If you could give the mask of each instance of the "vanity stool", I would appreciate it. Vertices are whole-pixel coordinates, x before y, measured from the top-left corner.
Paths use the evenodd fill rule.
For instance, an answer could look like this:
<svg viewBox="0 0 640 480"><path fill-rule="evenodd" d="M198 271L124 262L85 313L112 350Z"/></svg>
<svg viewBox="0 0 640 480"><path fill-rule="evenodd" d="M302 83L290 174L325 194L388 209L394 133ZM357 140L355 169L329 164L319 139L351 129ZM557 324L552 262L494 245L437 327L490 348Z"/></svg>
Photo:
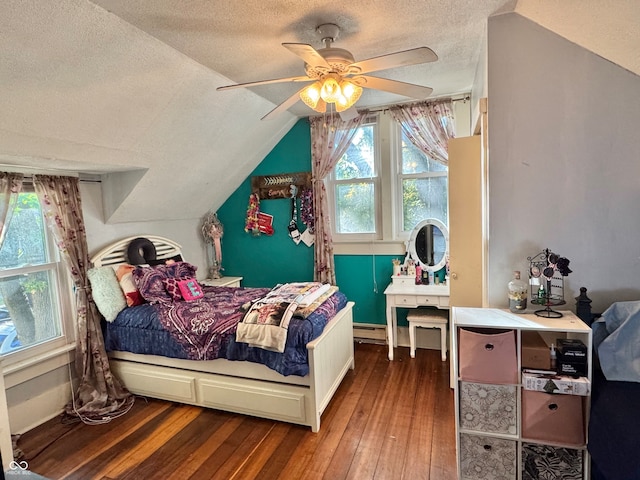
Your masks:
<svg viewBox="0 0 640 480"><path fill-rule="evenodd" d="M407 316L407 320L409 325L410 351L411 358L415 358L416 342L416 327L424 328L439 329L441 338L441 353L442 361L446 361L448 326L448 310L426 309L415 308L410 310Z"/></svg>

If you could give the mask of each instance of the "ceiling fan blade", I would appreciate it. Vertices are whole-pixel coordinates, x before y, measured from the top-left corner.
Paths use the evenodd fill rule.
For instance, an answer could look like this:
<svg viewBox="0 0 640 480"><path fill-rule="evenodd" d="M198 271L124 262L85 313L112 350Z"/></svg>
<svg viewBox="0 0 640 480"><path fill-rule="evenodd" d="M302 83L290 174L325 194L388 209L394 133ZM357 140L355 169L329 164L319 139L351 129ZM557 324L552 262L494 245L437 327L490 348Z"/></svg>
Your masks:
<svg viewBox="0 0 640 480"><path fill-rule="evenodd" d="M353 82L362 87L384 91L417 99L425 99L431 94L433 90L432 88L398 81L369 76L358 76L351 79Z"/></svg>
<svg viewBox="0 0 640 480"><path fill-rule="evenodd" d="M327 69L331 68L327 62L311 45L295 43L282 43L282 45L293 53L300 57L309 65L313 67L323 67Z"/></svg>
<svg viewBox="0 0 640 480"><path fill-rule="evenodd" d="M314 80L306 76L297 76L295 77L291 77L274 79L243 83L224 86L219 87L215 90L220 91L244 87L244 88L262 85L278 83L287 82L309 82Z"/></svg>
<svg viewBox="0 0 640 480"><path fill-rule="evenodd" d="M300 100L300 92L307 87L303 87L303 89L301 89L295 93L283 102L277 106L260 119L263 120L267 120L271 119L275 117L279 114L287 110L291 107L298 101Z"/></svg>
<svg viewBox="0 0 640 480"><path fill-rule="evenodd" d="M437 55L428 47L417 48L372 58L351 64L350 68L355 67L358 71L353 73L366 73L403 66L419 64L432 62L438 59Z"/></svg>

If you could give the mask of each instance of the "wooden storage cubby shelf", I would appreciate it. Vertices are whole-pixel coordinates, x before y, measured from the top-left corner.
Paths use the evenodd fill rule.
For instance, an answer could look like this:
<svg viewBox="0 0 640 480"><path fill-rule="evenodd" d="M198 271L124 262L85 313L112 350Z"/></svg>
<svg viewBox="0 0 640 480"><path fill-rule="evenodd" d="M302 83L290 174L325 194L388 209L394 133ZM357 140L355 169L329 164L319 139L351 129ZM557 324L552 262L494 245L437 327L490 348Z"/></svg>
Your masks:
<svg viewBox="0 0 640 480"><path fill-rule="evenodd" d="M559 338L580 339L587 348L587 379L591 382L592 363L591 354L592 342L591 329L571 312L563 311L562 318L544 318L531 313L515 314L503 309L453 307L451 318L451 347L452 375L454 380L458 479L493 478L523 480L532 480L531 466L537 456L547 458L546 469L551 465L559 471L544 472L547 478L574 479L590 479L588 455L586 448L590 400L590 396L578 396L558 394L532 395L522 387L522 331L537 331L548 346ZM554 434L553 429L563 422L578 427L576 435ZM550 404L541 409L541 415L527 416L536 422L524 418L524 410L532 411L532 405L541 400ZM491 362L489 357L484 358L485 351L501 351L500 362ZM479 347L470 342L468 331L483 336ZM486 377L472 365L475 359L487 369ZM490 340L494 332L503 339L494 345ZM516 368L515 375L509 376L509 368ZM547 419L545 407L553 411ZM534 438L528 438L527 433L535 431Z"/></svg>

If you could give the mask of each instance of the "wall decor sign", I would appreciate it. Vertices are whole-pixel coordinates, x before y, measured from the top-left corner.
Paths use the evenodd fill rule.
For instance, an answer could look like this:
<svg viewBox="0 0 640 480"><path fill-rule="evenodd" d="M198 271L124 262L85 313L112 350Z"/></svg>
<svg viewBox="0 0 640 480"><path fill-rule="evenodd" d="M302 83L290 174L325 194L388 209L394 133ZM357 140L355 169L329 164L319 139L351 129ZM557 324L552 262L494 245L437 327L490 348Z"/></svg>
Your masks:
<svg viewBox="0 0 640 480"><path fill-rule="evenodd" d="M288 173L260 176L253 176L251 179L251 186L252 192L258 195L261 200L290 198L300 196L302 190L311 188L311 172L297 172L295 173Z"/></svg>

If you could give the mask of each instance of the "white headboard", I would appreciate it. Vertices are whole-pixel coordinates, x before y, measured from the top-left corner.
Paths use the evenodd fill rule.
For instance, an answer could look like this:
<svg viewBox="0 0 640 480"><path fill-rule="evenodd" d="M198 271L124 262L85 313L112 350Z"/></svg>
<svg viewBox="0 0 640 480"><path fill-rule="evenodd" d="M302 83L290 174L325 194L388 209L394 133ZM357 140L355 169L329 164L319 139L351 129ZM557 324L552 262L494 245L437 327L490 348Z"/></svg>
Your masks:
<svg viewBox="0 0 640 480"><path fill-rule="evenodd" d="M151 241L154 245L156 249L156 259L170 258L176 255L181 255L181 245L173 241L163 237L151 235L138 235L136 236L128 237L120 240L104 248L91 257L92 264L96 267L120 264L128 262L127 255L127 249L132 240L139 238L145 238Z"/></svg>

